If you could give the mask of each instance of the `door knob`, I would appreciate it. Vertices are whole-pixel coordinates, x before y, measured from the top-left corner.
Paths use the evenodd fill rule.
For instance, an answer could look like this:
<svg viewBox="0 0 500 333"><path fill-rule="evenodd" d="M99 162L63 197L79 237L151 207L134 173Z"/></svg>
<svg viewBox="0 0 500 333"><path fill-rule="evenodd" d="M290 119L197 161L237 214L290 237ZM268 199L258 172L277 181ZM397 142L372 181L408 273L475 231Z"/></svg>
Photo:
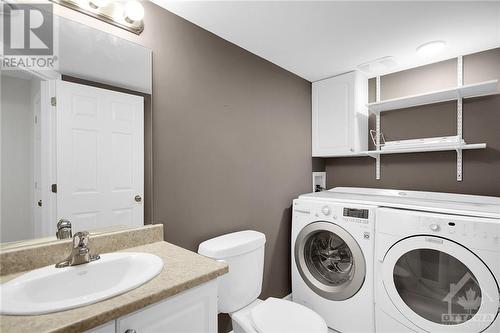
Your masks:
<svg viewBox="0 0 500 333"><path fill-rule="evenodd" d="M137 333L137 331L133 329L128 329L124 332L127 333Z"/></svg>
<svg viewBox="0 0 500 333"><path fill-rule="evenodd" d="M139 203L140 202L142 201L142 197L140 195L136 195L134 198L135 201Z"/></svg>

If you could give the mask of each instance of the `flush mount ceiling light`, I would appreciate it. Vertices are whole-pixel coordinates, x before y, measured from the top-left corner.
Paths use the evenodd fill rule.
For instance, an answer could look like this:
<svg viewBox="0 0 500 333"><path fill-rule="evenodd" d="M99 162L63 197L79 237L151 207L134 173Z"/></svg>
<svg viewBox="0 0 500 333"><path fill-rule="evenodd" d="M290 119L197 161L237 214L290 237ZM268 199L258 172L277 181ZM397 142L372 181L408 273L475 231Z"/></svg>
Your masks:
<svg viewBox="0 0 500 333"><path fill-rule="evenodd" d="M144 9L141 3L136 0L53 0L49 0L51 1L93 17L105 22L111 24L139 35L144 30L144 23L143 19L144 15Z"/></svg>
<svg viewBox="0 0 500 333"><path fill-rule="evenodd" d="M446 42L442 40L434 40L436 41L431 41L418 46L416 50L418 54L425 56L429 56L434 55L438 53L443 50L446 45Z"/></svg>
<svg viewBox="0 0 500 333"><path fill-rule="evenodd" d="M379 75L383 73L387 73L397 67L397 63L394 57L390 56L387 56L380 58L363 63L357 66L358 69L366 73L366 74L375 75L375 74Z"/></svg>

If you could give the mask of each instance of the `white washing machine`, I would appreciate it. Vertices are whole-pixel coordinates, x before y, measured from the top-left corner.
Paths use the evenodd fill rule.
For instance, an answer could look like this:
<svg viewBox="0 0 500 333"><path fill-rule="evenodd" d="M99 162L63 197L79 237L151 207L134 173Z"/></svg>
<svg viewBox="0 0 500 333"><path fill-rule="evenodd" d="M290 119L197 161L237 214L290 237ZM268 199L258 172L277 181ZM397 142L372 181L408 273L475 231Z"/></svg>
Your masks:
<svg viewBox="0 0 500 333"><path fill-rule="evenodd" d="M426 332L453 333L464 332L471 333L500 331L499 304L500 258L500 198L484 198L473 204L469 203L469 208L474 207L476 213L470 211L463 216L464 211L456 211L457 215L388 208L377 208L375 266L375 316L377 332Z"/></svg>
<svg viewBox="0 0 500 333"><path fill-rule="evenodd" d="M314 195L312 198L298 199L293 201L292 244L292 300L312 309L324 318L330 328L343 332L374 332L374 295L373 282L374 270L373 266L374 246L374 218L376 207L353 203L343 203L326 199Z"/></svg>
<svg viewBox="0 0 500 333"><path fill-rule="evenodd" d="M301 225L321 220L332 221L322 214L317 205L337 205L344 207L368 206L371 219L376 214L376 252L365 251L364 255L368 268L375 261L375 277L367 269L365 285L370 287L374 281L375 313L375 327L378 332L494 332L500 330L498 311L498 283L500 279L500 247L498 239L500 235L500 198L433 192L367 188L339 187L327 191L302 195L293 203L300 203L300 207L317 207L309 212L294 205L292 237L292 289L295 300L312 308L323 316L331 328L346 332L371 332L372 323L363 328L364 322L370 323L372 297L369 292L365 297L360 297L362 289L343 304L359 304L359 310L354 307L336 307L341 302L326 299L312 289L299 272L294 254L296 246L295 242ZM447 322L438 322L437 315L442 310L443 302L437 302L438 294L450 301L450 309L440 315ZM445 294L446 288L455 290L457 295ZM460 273L464 273L458 281L454 281ZM403 261L408 267L402 267ZM471 313L457 312L465 310Z"/></svg>

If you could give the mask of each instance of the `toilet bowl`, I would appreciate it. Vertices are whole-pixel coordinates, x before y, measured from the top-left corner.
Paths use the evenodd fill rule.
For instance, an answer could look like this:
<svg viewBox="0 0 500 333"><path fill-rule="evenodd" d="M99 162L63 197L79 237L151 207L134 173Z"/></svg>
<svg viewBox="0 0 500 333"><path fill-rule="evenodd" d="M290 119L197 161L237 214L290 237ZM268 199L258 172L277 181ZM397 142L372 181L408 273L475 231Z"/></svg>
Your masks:
<svg viewBox="0 0 500 333"><path fill-rule="evenodd" d="M256 231L247 230L224 235L205 241L199 245L198 253L216 260L226 262L229 267L229 273L219 278L218 283L218 307L219 313L227 313L231 316L234 333L327 333L328 329L325 320L312 310L302 305L286 300L271 297L265 300L257 299L261 292L264 260L265 235Z"/></svg>

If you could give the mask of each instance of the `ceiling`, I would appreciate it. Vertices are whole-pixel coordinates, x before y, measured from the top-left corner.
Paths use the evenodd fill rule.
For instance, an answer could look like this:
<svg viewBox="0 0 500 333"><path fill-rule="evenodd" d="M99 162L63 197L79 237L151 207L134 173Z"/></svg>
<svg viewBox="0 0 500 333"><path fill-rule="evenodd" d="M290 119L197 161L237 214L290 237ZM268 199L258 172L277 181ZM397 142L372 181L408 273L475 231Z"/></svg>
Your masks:
<svg viewBox="0 0 500 333"><path fill-rule="evenodd" d="M237 45L310 81L315 81L355 69L359 65L382 57L393 56L396 63L389 69L367 74L371 76L421 65L500 46L500 2L404 1L393 2L325 1L186 1L152 0L156 4ZM433 40L446 40L446 46L440 53L430 56L422 56L415 51L418 46Z"/></svg>

